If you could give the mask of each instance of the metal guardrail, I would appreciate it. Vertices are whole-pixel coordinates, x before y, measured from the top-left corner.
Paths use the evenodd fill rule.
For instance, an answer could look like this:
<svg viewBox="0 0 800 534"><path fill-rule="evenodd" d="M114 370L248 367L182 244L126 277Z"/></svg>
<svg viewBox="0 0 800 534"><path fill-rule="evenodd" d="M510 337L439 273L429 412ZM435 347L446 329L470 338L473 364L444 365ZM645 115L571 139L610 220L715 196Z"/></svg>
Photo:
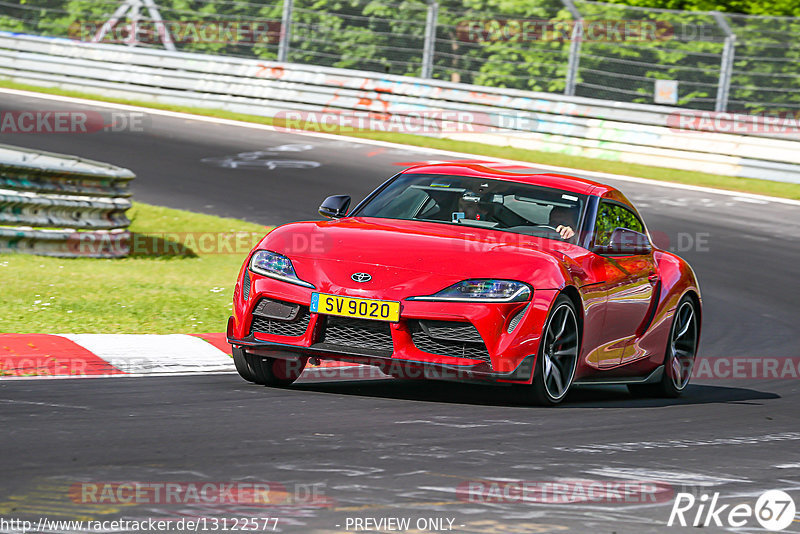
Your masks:
<svg viewBox="0 0 800 534"><path fill-rule="evenodd" d="M127 230L130 221L124 213L131 207L129 183L135 176L130 170L72 156L41 152L0 144L0 252L18 252L61 257L120 257L128 254L130 234Z"/></svg>
<svg viewBox="0 0 800 534"><path fill-rule="evenodd" d="M402 117L418 113L454 112L447 120L460 120L473 128L443 129L422 134L506 146L732 176L800 183L800 130L796 128L786 133L775 132L764 119L737 115L707 115L711 125L699 122L696 129L680 128L680 119L695 112L681 108L617 102L526 91L486 87L341 69L200 54L85 43L67 40L0 33L0 75L22 82L142 100L278 117L290 110L305 112L364 113L380 118ZM747 135L720 132L734 131L743 124L749 124Z"/></svg>

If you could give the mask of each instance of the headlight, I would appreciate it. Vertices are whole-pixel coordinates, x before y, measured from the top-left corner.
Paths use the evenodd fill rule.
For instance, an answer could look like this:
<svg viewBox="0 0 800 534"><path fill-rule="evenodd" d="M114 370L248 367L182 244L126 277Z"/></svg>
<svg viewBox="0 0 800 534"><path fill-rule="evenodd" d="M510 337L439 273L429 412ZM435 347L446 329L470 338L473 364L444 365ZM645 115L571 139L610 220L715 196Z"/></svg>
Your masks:
<svg viewBox="0 0 800 534"><path fill-rule="evenodd" d="M462 281L432 295L411 297L407 300L474 302L517 302L530 300L532 289L525 283L510 280L476 279Z"/></svg>
<svg viewBox="0 0 800 534"><path fill-rule="evenodd" d="M298 285L314 289L313 285L298 278L293 267L291 260L285 256L266 250L261 250L253 254L249 266L250 270L258 274L273 278Z"/></svg>

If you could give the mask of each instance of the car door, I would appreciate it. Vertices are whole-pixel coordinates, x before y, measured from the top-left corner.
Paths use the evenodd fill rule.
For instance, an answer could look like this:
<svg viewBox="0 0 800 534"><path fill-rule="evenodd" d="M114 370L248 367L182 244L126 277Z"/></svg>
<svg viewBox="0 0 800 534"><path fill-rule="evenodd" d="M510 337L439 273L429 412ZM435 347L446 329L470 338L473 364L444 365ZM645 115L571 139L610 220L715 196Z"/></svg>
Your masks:
<svg viewBox="0 0 800 534"><path fill-rule="evenodd" d="M634 349L634 343L637 330L647 319L657 280L656 268L651 249L648 253L631 255L609 254L599 254L606 274L605 287L607 298L603 329L604 344L596 356L599 367L609 367L620 364ZM634 211L619 202L603 199L598 207L594 240L595 246L607 245L615 228L621 227L645 234L644 225Z"/></svg>

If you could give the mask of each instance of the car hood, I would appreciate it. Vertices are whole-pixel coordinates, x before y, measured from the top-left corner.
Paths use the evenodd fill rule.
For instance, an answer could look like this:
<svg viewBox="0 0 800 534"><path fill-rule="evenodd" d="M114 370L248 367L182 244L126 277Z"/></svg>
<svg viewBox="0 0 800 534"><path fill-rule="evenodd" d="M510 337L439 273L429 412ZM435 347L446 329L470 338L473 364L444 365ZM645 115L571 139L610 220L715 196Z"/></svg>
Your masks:
<svg viewBox="0 0 800 534"><path fill-rule="evenodd" d="M348 218L331 221L292 223L275 229L257 246L283 254L291 259L299 277L324 291L348 290L371 295L378 290L392 293L394 297L403 298L412 294L429 294L462 280L472 278L498 278L525 281L535 288L548 289L563 287L566 273L563 264L572 245L557 241L492 230L426 222L368 218ZM351 274L364 271L373 277L369 282L360 283L352 281Z"/></svg>

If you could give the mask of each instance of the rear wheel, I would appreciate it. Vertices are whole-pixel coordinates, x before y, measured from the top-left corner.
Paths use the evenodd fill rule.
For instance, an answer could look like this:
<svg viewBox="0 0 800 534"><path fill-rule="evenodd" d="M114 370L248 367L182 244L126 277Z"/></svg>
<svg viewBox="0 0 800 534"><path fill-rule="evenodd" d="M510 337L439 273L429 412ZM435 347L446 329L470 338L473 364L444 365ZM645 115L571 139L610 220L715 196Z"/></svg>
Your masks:
<svg viewBox="0 0 800 534"><path fill-rule="evenodd" d="M307 358L293 359L282 359L266 357L254 355L247 355L247 360L254 373L255 383L268 386L283 387L290 385L297 380L304 369L307 362Z"/></svg>
<svg viewBox="0 0 800 534"><path fill-rule="evenodd" d="M697 351L699 327L698 318L693 300L689 296L684 296L677 306L666 350L664 362L664 372L661 379L658 383L651 384L629 385L628 389L634 396L651 396L675 398L681 394L690 381Z"/></svg>
<svg viewBox="0 0 800 534"><path fill-rule="evenodd" d="M557 298L543 330L532 388L533 401L540 405L554 405L560 403L566 396L573 381L578 358L580 335L576 311L572 301L564 295Z"/></svg>

